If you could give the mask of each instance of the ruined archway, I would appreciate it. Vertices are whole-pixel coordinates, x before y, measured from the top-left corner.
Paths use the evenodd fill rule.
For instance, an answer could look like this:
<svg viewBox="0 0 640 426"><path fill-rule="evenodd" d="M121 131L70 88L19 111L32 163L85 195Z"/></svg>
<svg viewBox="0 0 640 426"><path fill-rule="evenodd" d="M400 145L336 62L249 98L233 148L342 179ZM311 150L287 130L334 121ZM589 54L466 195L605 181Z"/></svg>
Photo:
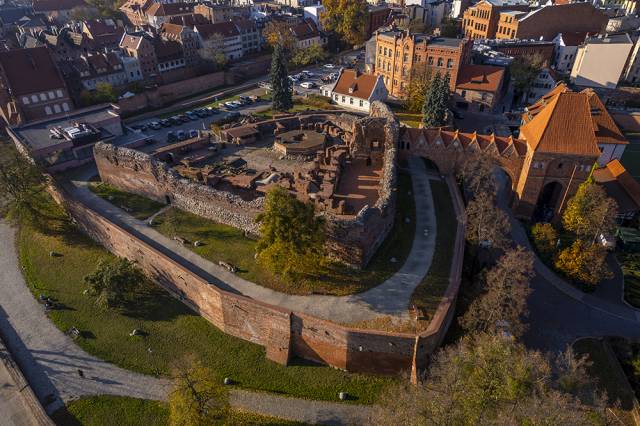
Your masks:
<svg viewBox="0 0 640 426"><path fill-rule="evenodd" d="M533 219L536 221L550 222L553 218L561 197L563 185L557 181L551 181L544 185L540 193L535 207Z"/></svg>

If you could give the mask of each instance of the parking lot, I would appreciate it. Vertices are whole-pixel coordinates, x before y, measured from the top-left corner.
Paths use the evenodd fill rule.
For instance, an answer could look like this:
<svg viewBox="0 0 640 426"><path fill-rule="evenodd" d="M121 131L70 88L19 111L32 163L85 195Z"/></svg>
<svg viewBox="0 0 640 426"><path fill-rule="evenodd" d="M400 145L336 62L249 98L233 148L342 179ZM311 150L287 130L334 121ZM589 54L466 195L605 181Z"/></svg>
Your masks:
<svg viewBox="0 0 640 426"><path fill-rule="evenodd" d="M167 143L170 135L184 134L187 138L190 133L200 130L209 130L212 122L227 118L231 113L235 117L238 113L246 115L270 108L270 102L263 100L258 101L243 105L236 108L221 107L218 101L196 107L189 111L180 111L170 115L171 117L180 116L182 120L170 120L166 115L148 118L129 123L128 127L132 130L140 133L161 144ZM322 65L309 67L304 70L309 72L302 79L291 82L295 95L320 94L320 87L329 82L323 82L322 78L333 74L337 75L340 69L340 64L332 67ZM237 96L258 97L264 94L267 90L263 87L246 91ZM191 114L185 117L187 113L202 109L207 107L213 108L210 113L197 115ZM310 83L312 87L306 87L305 83ZM292 76L304 73L291 73ZM167 119L171 122L162 121Z"/></svg>

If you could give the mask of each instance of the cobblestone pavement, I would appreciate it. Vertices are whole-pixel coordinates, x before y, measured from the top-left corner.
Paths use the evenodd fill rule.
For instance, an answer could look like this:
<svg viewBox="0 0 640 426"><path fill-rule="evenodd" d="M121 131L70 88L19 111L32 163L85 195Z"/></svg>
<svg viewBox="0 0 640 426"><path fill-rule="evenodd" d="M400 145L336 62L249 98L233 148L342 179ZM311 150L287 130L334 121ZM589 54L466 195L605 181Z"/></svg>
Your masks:
<svg viewBox="0 0 640 426"><path fill-rule="evenodd" d="M409 256L398 272L381 284L365 292L347 296L329 296L317 295L301 296L289 295L272 290L243 279L219 266L205 259L148 226L146 222L139 221L91 192L83 180L75 180L72 189L75 197L114 222L133 232L186 267L196 271L206 279L225 290L239 293L257 300L341 323L353 323L388 316L403 318L408 317L408 308L411 295L416 287L428 272L434 252L436 233L436 221L428 175L423 160L414 157L409 164L412 178L416 209L416 232Z"/></svg>

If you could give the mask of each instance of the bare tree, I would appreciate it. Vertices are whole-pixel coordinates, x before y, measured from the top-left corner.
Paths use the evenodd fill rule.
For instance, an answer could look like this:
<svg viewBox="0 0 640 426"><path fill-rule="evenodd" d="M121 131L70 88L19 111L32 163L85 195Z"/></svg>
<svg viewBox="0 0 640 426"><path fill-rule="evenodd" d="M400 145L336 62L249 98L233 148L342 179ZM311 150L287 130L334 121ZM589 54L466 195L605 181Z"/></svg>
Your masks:
<svg viewBox="0 0 640 426"><path fill-rule="evenodd" d="M458 177L463 183L466 189L474 195L484 192L494 194L497 192L497 187L494 172L496 165L496 161L491 155L481 151L467 152L457 165L456 170Z"/></svg>
<svg viewBox="0 0 640 426"><path fill-rule="evenodd" d="M534 274L533 263L534 259L532 253L522 247L518 246L517 248L507 250L498 261L495 267L489 270L485 277L480 294L471 304L465 314L460 321L461 325L468 331L486 332L492 334L506 332L517 337L521 336L526 329L522 320L528 315L526 301L531 291L529 283Z"/></svg>
<svg viewBox="0 0 640 426"><path fill-rule="evenodd" d="M466 233L466 238L468 242L477 248L505 248L509 246L509 242L508 235L511 229L509 220L505 212L496 205L494 196L487 192L481 191L468 204L466 208L466 216L467 220Z"/></svg>
<svg viewBox="0 0 640 426"><path fill-rule="evenodd" d="M200 57L205 61L213 65L217 69L221 69L225 67L227 63L227 59L224 50L224 37L220 34L214 33L211 37L204 41L199 51Z"/></svg>

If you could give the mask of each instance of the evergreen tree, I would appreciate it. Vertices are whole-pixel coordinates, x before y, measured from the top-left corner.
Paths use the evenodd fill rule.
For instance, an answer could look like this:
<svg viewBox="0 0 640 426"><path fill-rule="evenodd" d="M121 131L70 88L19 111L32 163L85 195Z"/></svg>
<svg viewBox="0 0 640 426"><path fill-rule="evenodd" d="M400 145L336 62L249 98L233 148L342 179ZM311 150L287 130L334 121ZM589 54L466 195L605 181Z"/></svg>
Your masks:
<svg viewBox="0 0 640 426"><path fill-rule="evenodd" d="M446 125L446 115L448 106L449 96L450 76L448 71L441 80L441 83L439 88L437 108L436 111L436 118L437 126L442 126Z"/></svg>
<svg viewBox="0 0 640 426"><path fill-rule="evenodd" d="M429 85L425 94L423 108L422 107L423 119L423 125L425 128L438 126L437 125L434 113L437 108L437 102L438 94L440 91L441 81L440 74L436 73L433 77Z"/></svg>
<svg viewBox="0 0 640 426"><path fill-rule="evenodd" d="M276 45L274 49L271 67L272 102L274 111L287 111L293 107L291 82L288 77L287 61L284 49L281 45Z"/></svg>

